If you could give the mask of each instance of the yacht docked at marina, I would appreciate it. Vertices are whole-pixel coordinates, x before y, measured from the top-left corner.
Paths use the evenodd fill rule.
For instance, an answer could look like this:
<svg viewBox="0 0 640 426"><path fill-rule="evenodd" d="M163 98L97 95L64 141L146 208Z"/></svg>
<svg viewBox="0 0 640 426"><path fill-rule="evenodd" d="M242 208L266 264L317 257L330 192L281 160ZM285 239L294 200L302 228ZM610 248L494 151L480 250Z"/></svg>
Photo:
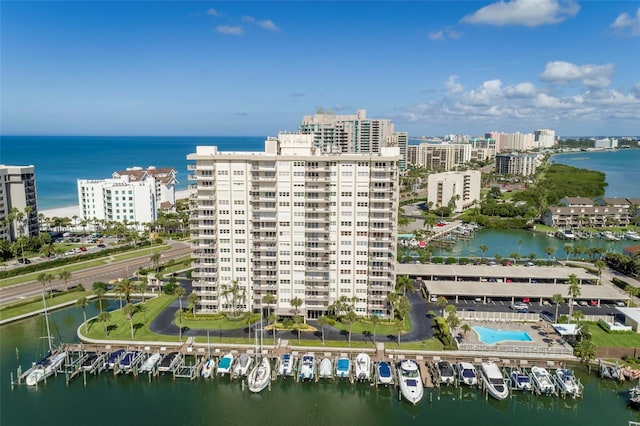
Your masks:
<svg viewBox="0 0 640 426"><path fill-rule="evenodd" d="M484 385L490 395L499 400L502 400L507 398L509 394L509 390L501 371L497 365L493 362L482 362L480 370L482 376Z"/></svg>
<svg viewBox="0 0 640 426"><path fill-rule="evenodd" d="M398 377L401 394L407 401L415 405L417 403L423 398L424 390L418 364L412 360L402 360L398 366Z"/></svg>

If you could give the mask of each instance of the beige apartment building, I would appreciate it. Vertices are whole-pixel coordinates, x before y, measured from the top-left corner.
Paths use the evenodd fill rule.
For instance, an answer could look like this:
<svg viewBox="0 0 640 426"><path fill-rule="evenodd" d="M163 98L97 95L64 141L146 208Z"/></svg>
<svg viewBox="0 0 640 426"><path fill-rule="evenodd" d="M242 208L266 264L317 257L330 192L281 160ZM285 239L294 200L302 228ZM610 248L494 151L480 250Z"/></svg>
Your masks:
<svg viewBox="0 0 640 426"><path fill-rule="evenodd" d="M13 241L22 236L28 237L37 235L39 231L37 201L35 175L35 169L33 165L25 166L0 165L0 239L4 239L9 241ZM20 217L7 221L14 209L18 212Z"/></svg>

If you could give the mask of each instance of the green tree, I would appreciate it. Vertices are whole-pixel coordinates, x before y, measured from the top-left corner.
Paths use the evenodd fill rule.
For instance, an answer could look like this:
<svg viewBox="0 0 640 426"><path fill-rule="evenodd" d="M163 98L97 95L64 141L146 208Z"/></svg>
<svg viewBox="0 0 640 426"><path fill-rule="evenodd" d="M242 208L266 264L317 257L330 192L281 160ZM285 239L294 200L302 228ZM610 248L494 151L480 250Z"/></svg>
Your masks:
<svg viewBox="0 0 640 426"><path fill-rule="evenodd" d="M394 292L389 292L386 297L386 301L390 306L391 320L395 319L394 318L395 312L395 306L398 301L399 296L398 294Z"/></svg>
<svg viewBox="0 0 640 426"><path fill-rule="evenodd" d="M379 319L378 315L373 314L370 316L370 320L372 324L373 328L373 336L374 346L376 342L376 327L379 322L380 322L380 317Z"/></svg>
<svg viewBox="0 0 640 426"><path fill-rule="evenodd" d="M484 244L481 244L479 248L482 254L482 257L483 259L485 254L488 250L488 246Z"/></svg>
<svg viewBox="0 0 640 426"><path fill-rule="evenodd" d="M291 299L290 304L294 309L294 316L297 316L298 314L298 309L302 306L303 302L299 297L293 297L295 298Z"/></svg>
<svg viewBox="0 0 640 426"><path fill-rule="evenodd" d="M161 257L161 254L159 253L153 253L150 257L150 263L151 261L153 271L157 273L159 269L159 261Z"/></svg>
<svg viewBox="0 0 640 426"><path fill-rule="evenodd" d="M399 319L394 322L394 328L396 329L397 333L397 341L399 346L401 342L401 340L400 342L401 336L401 334L405 327L404 322L403 320Z"/></svg>
<svg viewBox="0 0 640 426"><path fill-rule="evenodd" d="M582 339L575 345L574 350L574 355L587 362L595 358L597 348L594 342L590 339Z"/></svg>
<svg viewBox="0 0 640 426"><path fill-rule="evenodd" d="M104 324L105 338L108 334L108 325L111 316L109 312L102 312L97 316L97 321L105 323Z"/></svg>
<svg viewBox="0 0 640 426"><path fill-rule="evenodd" d="M409 276L405 275L401 275L397 277L396 290L403 293L406 297L407 290L411 291L415 291L415 289L412 281Z"/></svg>
<svg viewBox="0 0 640 426"><path fill-rule="evenodd" d="M65 288L68 292L68 280L71 278L72 274L71 272L65 269L61 269L58 273L57 275L59 279L64 281L65 283Z"/></svg>
<svg viewBox="0 0 640 426"><path fill-rule="evenodd" d="M606 266L605 262L599 259L593 264L597 267L598 271L598 285L600 285L602 284L601 279L602 281L602 272L603 270Z"/></svg>
<svg viewBox="0 0 640 426"><path fill-rule="evenodd" d="M88 299L86 297L82 297L76 301L76 306L81 308L83 312L83 316L84 322L85 333L87 333L87 325L86 309L89 303Z"/></svg>
<svg viewBox="0 0 640 426"><path fill-rule="evenodd" d="M186 292L185 288L180 285L179 285L175 288L174 293L174 295L178 298L180 311L183 311L183 308L182 299Z"/></svg>
<svg viewBox="0 0 640 426"><path fill-rule="evenodd" d="M442 313L443 316L444 314L444 309L448 304L448 303L447 299L443 296L439 296L436 301L436 304L440 309Z"/></svg>
<svg viewBox="0 0 640 426"><path fill-rule="evenodd" d="M272 326L272 333L274 345L276 344L276 340L277 322L278 318L277 314L276 314L272 312L268 316L268 321Z"/></svg>
<svg viewBox="0 0 640 426"><path fill-rule="evenodd" d="M188 305L188 309L191 310L193 318L195 319L195 311L197 306L198 300L198 296L196 292L192 291L187 298Z"/></svg>
<svg viewBox="0 0 640 426"><path fill-rule="evenodd" d="M569 316L571 319L573 312L573 300L581 295L581 291L578 279L575 274L571 274L568 278L568 283L569 289L568 287L569 303Z"/></svg>
<svg viewBox="0 0 640 426"><path fill-rule="evenodd" d="M352 310L350 310L345 316L346 322L347 320L349 324L349 328L348 343L350 347L351 345L352 327L355 322L357 319L357 314Z"/></svg>
<svg viewBox="0 0 640 426"><path fill-rule="evenodd" d="M127 318L130 323L131 338L132 340L134 339L134 335L133 318L138 309L137 310L137 306L131 303L129 303L124 306L123 311L127 317Z"/></svg>
<svg viewBox="0 0 640 426"><path fill-rule="evenodd" d="M298 339L299 344L301 336L300 333L301 333L301 329L303 326L303 317L299 315L295 315L293 318L293 322L295 327L297 331Z"/></svg>
<svg viewBox="0 0 640 426"><path fill-rule="evenodd" d="M554 294L551 299L552 301L555 305L555 315L554 319L557 323L558 318L558 314L559 306L564 302L564 298L561 294L557 293L559 294Z"/></svg>
<svg viewBox="0 0 640 426"><path fill-rule="evenodd" d="M136 293L139 293L142 297L142 303L146 302L145 301L145 295L148 289L148 285L147 281L144 279L135 283L135 289Z"/></svg>
<svg viewBox="0 0 640 426"><path fill-rule="evenodd" d="M466 338L466 336L471 330L472 329L470 325L466 323L464 324L462 324L461 329L463 332L463 334Z"/></svg>
<svg viewBox="0 0 640 426"><path fill-rule="evenodd" d="M321 333L323 345L325 345L325 341L324 328L328 323L328 319L327 317L323 315L324 316L320 316L317 321L321 328Z"/></svg>
<svg viewBox="0 0 640 426"><path fill-rule="evenodd" d="M277 301L276 297L272 294L268 293L264 295L262 299L262 303L267 305L268 312L267 316L271 315L271 305L275 304Z"/></svg>
<svg viewBox="0 0 640 426"><path fill-rule="evenodd" d="M94 283L93 293L97 296L98 300L99 308L101 314L103 311L102 299L104 296L106 292L106 287L104 288L100 286L96 287L95 284L97 283Z"/></svg>
<svg viewBox="0 0 640 426"><path fill-rule="evenodd" d="M182 342L182 326L181 326L184 313L182 309L180 309L176 311L174 316L175 322L178 327L179 331L179 340L181 344Z"/></svg>
<svg viewBox="0 0 640 426"><path fill-rule="evenodd" d="M119 281L116 285L115 289L115 293L124 298L128 305L131 301L131 295L136 292L136 288L132 282L132 281L126 278Z"/></svg>
<svg viewBox="0 0 640 426"><path fill-rule="evenodd" d="M567 244L565 244L563 250L565 251L566 255L566 260L568 260L569 256L573 251L573 247L571 245Z"/></svg>
<svg viewBox="0 0 640 426"><path fill-rule="evenodd" d="M550 257L554 254L555 250L553 247L547 247L545 250L546 253L548 257L548 260L550 260Z"/></svg>

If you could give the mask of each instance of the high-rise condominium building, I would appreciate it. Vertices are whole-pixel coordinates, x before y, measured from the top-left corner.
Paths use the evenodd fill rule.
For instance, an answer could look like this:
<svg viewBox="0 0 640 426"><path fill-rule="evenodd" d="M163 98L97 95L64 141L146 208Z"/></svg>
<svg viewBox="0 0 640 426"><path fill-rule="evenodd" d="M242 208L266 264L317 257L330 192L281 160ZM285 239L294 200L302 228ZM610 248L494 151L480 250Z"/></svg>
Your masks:
<svg viewBox="0 0 640 426"><path fill-rule="evenodd" d="M326 112L320 112L313 115L304 116L298 129L301 134L312 134L315 146L323 148L333 152L356 153L378 153L382 147L399 147L401 158L399 166L403 171L406 164L406 153L408 142L408 132L395 132L393 121L386 119L374 119L366 117L366 110L360 108L356 115L337 115Z"/></svg>
<svg viewBox="0 0 640 426"><path fill-rule="evenodd" d="M300 315L315 318L327 313L330 305L343 296L354 303L356 314L389 316L386 296L395 286L396 235L399 189L398 180L400 155L397 147L382 147L377 153L331 153L314 145L313 134L282 134L265 140L265 152L221 152L214 146L197 146L196 152L188 155L193 184L191 227L193 242L193 288L198 296L197 313L213 313L223 311L258 311L266 294L275 296L274 312L285 316ZM303 304L296 309L297 298Z"/></svg>
<svg viewBox="0 0 640 426"><path fill-rule="evenodd" d="M158 168L151 166L146 169L139 167L128 168L121 171L117 171L112 174L112 178L119 178L127 175L130 182L147 180L153 177L155 184L155 193L156 203L159 209L166 210L172 209L175 205L176 201L175 194L175 187L178 182L176 178L177 172L174 168Z"/></svg>
<svg viewBox="0 0 640 426"><path fill-rule="evenodd" d="M457 144L446 144L422 143L418 145L416 154L415 165L426 167L432 170L449 171L455 167L469 162L471 158L472 145L467 143Z"/></svg>
<svg viewBox="0 0 640 426"><path fill-rule="evenodd" d="M535 143L535 147L540 148L552 148L555 143L555 131L548 129L539 129L534 131Z"/></svg>
<svg viewBox="0 0 640 426"><path fill-rule="evenodd" d="M33 166L18 166L0 165L0 239L11 241L23 236L27 237L37 235L39 231L35 175Z"/></svg>
<svg viewBox="0 0 640 426"><path fill-rule="evenodd" d="M154 178L147 178L142 180L132 179L130 175L125 175L116 178L89 180L78 179L77 183L80 212L80 219L89 221L104 220L110 222L117 222L135 224L142 230L146 224L155 222L157 218L156 185Z"/></svg>
<svg viewBox="0 0 640 426"><path fill-rule="evenodd" d="M509 175L514 175L529 176L535 174L538 165L540 161L537 154L517 153L513 152L511 153L504 153L496 155L495 162L496 160L496 172L500 174Z"/></svg>
<svg viewBox="0 0 640 426"><path fill-rule="evenodd" d="M480 200L481 173L477 170L467 170L467 171L439 173L428 175L428 188L427 199L428 203L433 203L434 208L447 206L451 206L455 212L461 212L471 207Z"/></svg>

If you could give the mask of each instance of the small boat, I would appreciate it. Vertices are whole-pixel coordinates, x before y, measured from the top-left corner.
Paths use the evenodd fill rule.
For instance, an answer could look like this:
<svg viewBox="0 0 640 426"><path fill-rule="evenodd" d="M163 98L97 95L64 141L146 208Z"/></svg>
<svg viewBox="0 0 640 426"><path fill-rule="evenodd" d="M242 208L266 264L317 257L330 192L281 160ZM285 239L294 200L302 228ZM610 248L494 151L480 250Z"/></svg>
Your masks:
<svg viewBox="0 0 640 426"><path fill-rule="evenodd" d="M130 371L142 355L141 351L127 351L121 359L119 363L119 368L124 372Z"/></svg>
<svg viewBox="0 0 640 426"><path fill-rule="evenodd" d="M303 355L300 367L299 376L300 380L304 381L305 379L310 381L314 379L315 371L315 358L313 354L309 353Z"/></svg>
<svg viewBox="0 0 640 426"><path fill-rule="evenodd" d="M355 363L355 376L356 380L363 381L367 381L371 379L371 361L369 355L365 353L359 353L356 358Z"/></svg>
<svg viewBox="0 0 640 426"><path fill-rule="evenodd" d="M435 366L437 373L437 378L440 384L450 385L455 383L455 373L453 367L451 363L447 361L438 361Z"/></svg>
<svg viewBox="0 0 640 426"><path fill-rule="evenodd" d="M511 370L510 378L512 390L531 391L531 382L529 376L523 372L517 369Z"/></svg>
<svg viewBox="0 0 640 426"><path fill-rule="evenodd" d="M249 389L252 392L257 393L263 390L269 383L271 376L271 366L268 357L264 356L260 362L252 369L249 375L247 380Z"/></svg>
<svg viewBox="0 0 640 426"><path fill-rule="evenodd" d="M246 353L242 353L238 358L237 362L236 362L233 370L234 376L239 377L246 376L249 372L253 359Z"/></svg>
<svg viewBox="0 0 640 426"><path fill-rule="evenodd" d="M98 358L98 354L94 352L92 352L87 354L87 356L83 361L81 365L81 369L84 371L91 371L95 366L95 364Z"/></svg>
<svg viewBox="0 0 640 426"><path fill-rule="evenodd" d="M546 233L546 236L549 237L554 237L554 233L550 231Z"/></svg>
<svg viewBox="0 0 640 426"><path fill-rule="evenodd" d="M151 355L144 361L140 367L139 371L142 372L152 372L156 366L160 361L162 357L159 352L156 352Z"/></svg>
<svg viewBox="0 0 640 426"><path fill-rule="evenodd" d="M125 350L124 349L120 349L110 353L106 361L105 362L104 367L108 370L112 370L119 363L120 359L124 356L125 352Z"/></svg>
<svg viewBox="0 0 640 426"><path fill-rule="evenodd" d="M489 394L498 400L503 400L507 398L509 394L509 391L502 373L498 367L494 362L483 362L480 369L485 385Z"/></svg>
<svg viewBox="0 0 640 426"><path fill-rule="evenodd" d="M477 385L477 372L475 368L471 363L463 362L458 362L458 378L460 382L464 384L469 386L473 386Z"/></svg>
<svg viewBox="0 0 640 426"><path fill-rule="evenodd" d="M62 365L68 353L63 351L49 356L45 358L33 366L30 373L26 376L26 385L33 386L54 374L58 368Z"/></svg>
<svg viewBox="0 0 640 426"><path fill-rule="evenodd" d="M332 378L332 369L333 371L331 359L327 358L323 358L319 365L318 372L318 377L322 379L325 378Z"/></svg>
<svg viewBox="0 0 640 426"><path fill-rule="evenodd" d="M608 366L604 364L600 364L600 376L601 378L610 379L612 378L609 366Z"/></svg>
<svg viewBox="0 0 640 426"><path fill-rule="evenodd" d="M211 358L207 359L203 366L201 373L201 376L206 379L211 377L215 365L215 361Z"/></svg>
<svg viewBox="0 0 640 426"><path fill-rule="evenodd" d="M604 239L610 241L618 241L621 239L616 236L610 231L602 231L600 235L601 239Z"/></svg>
<svg viewBox="0 0 640 426"><path fill-rule="evenodd" d="M629 240L640 241L640 234L635 231L626 231L623 236L627 239Z"/></svg>
<svg viewBox="0 0 640 426"><path fill-rule="evenodd" d="M417 403L422 399L424 392L422 381L419 370L418 364L412 360L404 360L400 362L398 370L399 382L401 394L405 399L415 405Z"/></svg>
<svg viewBox="0 0 640 426"><path fill-rule="evenodd" d="M385 385L393 383L393 379L391 370L390 365L386 362L382 361L377 364L376 372L377 374L378 382Z"/></svg>
<svg viewBox="0 0 640 426"><path fill-rule="evenodd" d="M293 362L292 357L290 353L286 353L282 355L280 362L278 373L278 375L283 376L291 376L293 373Z"/></svg>
<svg viewBox="0 0 640 426"><path fill-rule="evenodd" d="M572 370L561 368L557 368L555 374L556 372L556 380L558 384L561 391L575 398L581 396L581 391L580 386Z"/></svg>
<svg viewBox="0 0 640 426"><path fill-rule="evenodd" d="M217 368L217 373L221 375L227 374L231 372L232 365L233 363L234 357L232 353L228 353L222 357L218 363Z"/></svg>
<svg viewBox="0 0 640 426"><path fill-rule="evenodd" d="M158 367L158 371L163 372L171 371L180 360L180 354L177 352L170 352L165 355L160 361Z"/></svg>
<svg viewBox="0 0 640 426"><path fill-rule="evenodd" d="M531 368L532 377L534 386L540 393L549 395L555 393L555 386L551 377L551 376L545 368L535 366Z"/></svg>
<svg viewBox="0 0 640 426"><path fill-rule="evenodd" d="M640 385L637 385L630 388L629 388L628 392L629 400L629 405L634 408L636 409L640 409Z"/></svg>
<svg viewBox="0 0 640 426"><path fill-rule="evenodd" d="M341 378L348 378L350 374L351 364L350 359L345 357L340 357L342 358L338 358L336 365L336 377Z"/></svg>

